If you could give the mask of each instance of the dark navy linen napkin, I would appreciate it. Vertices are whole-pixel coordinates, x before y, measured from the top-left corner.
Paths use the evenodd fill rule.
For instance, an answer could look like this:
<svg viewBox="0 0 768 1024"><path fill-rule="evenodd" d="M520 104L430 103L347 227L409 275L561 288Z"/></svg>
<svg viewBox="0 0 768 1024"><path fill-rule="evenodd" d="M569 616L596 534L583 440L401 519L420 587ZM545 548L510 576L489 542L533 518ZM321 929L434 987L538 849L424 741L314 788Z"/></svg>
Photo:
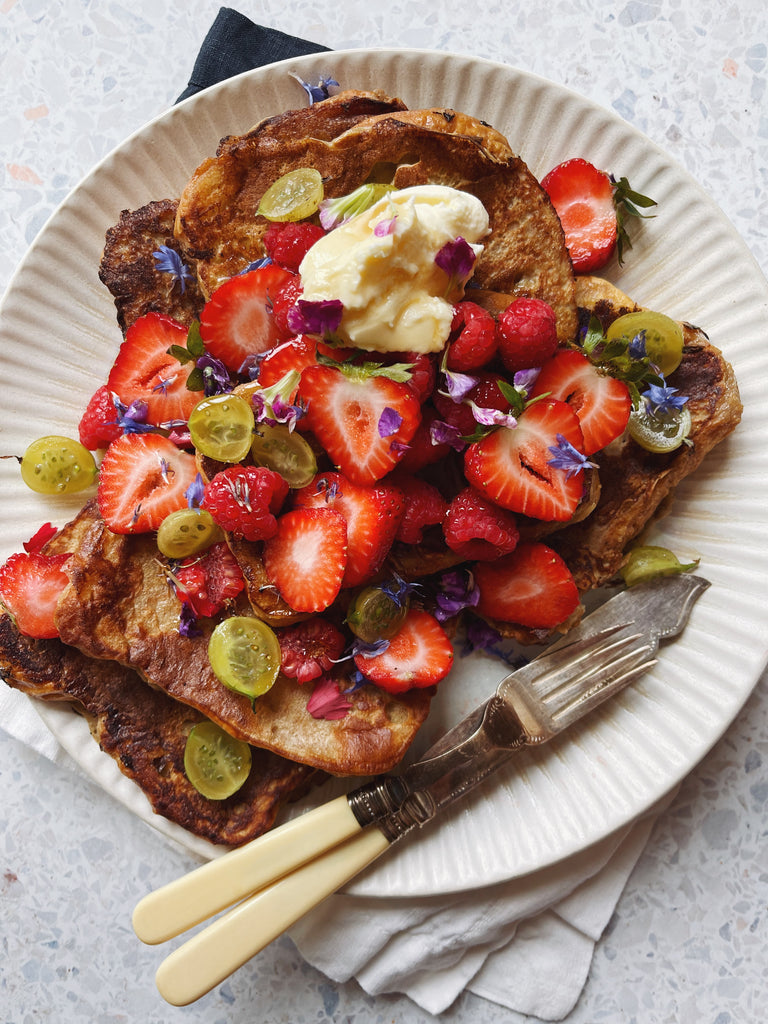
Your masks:
<svg viewBox="0 0 768 1024"><path fill-rule="evenodd" d="M195 62L188 86L178 98L177 103L208 87L237 74L281 60L312 53L327 52L328 47L288 35L278 30L257 25L234 9L221 7L203 42Z"/></svg>

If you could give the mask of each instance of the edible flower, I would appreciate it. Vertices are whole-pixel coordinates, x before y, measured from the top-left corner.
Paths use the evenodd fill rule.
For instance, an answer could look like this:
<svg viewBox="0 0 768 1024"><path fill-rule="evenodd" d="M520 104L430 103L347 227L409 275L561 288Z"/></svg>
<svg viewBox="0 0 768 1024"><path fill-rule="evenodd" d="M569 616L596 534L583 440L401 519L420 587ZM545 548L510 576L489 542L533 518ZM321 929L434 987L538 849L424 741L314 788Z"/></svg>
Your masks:
<svg viewBox="0 0 768 1024"><path fill-rule="evenodd" d="M472 572L468 570L453 570L442 575L439 580L440 589L436 596L437 609L434 616L441 622L453 617L466 608L474 607L478 604L480 597L480 592Z"/></svg>
<svg viewBox="0 0 768 1024"><path fill-rule="evenodd" d="M199 628L197 616L190 602L182 599L180 613L178 630L180 635L189 638L200 637L203 631Z"/></svg>
<svg viewBox="0 0 768 1024"><path fill-rule="evenodd" d="M311 105L333 96L340 90L340 83L331 77L321 77L318 81L317 86L305 81L296 73L288 72L302 87L307 94Z"/></svg>
<svg viewBox="0 0 768 1024"><path fill-rule="evenodd" d="M459 236L452 241L448 242L440 249L435 257L435 264L449 276L448 293L464 284L471 274L476 258L475 252L470 244L463 237Z"/></svg>
<svg viewBox="0 0 768 1024"><path fill-rule="evenodd" d="M395 410L390 407L385 407L380 416L378 424L378 433L381 438L389 437L397 433L403 421L403 417Z"/></svg>
<svg viewBox="0 0 768 1024"><path fill-rule="evenodd" d="M314 334L326 337L333 334L339 327L343 313L343 305L340 300L334 299L314 301L299 299L297 303L288 310L287 317L288 326L295 334Z"/></svg>
<svg viewBox="0 0 768 1024"><path fill-rule="evenodd" d="M328 677L322 677L315 685L307 704L307 710L315 719L338 720L343 718L350 712L351 702L348 697L340 692L337 682L333 679Z"/></svg>
<svg viewBox="0 0 768 1024"><path fill-rule="evenodd" d="M455 403L460 403L478 383L478 378L463 373L447 370L444 371L445 392Z"/></svg>
<svg viewBox="0 0 768 1024"><path fill-rule="evenodd" d="M651 384L641 396L651 414L655 416L660 417L682 408L688 401L687 396L678 395L678 389L672 386Z"/></svg>
<svg viewBox="0 0 768 1024"><path fill-rule="evenodd" d="M510 413L506 413L494 408L487 408L478 406L475 402L470 401L467 403L470 407L475 421L480 424L486 426L501 426L513 429L517 426L517 419Z"/></svg>
<svg viewBox="0 0 768 1024"><path fill-rule="evenodd" d="M351 658L359 656L366 658L373 658L385 652L388 648L390 644L389 639L384 638L380 638L372 642L368 642L356 637L351 647Z"/></svg>
<svg viewBox="0 0 768 1024"><path fill-rule="evenodd" d="M556 434L557 446L549 446L549 451L553 454L553 458L548 460L548 464L556 469L563 469L566 473L566 479L570 479L577 473L587 468L597 468L596 464L588 460L586 456L580 452L561 434Z"/></svg>
<svg viewBox="0 0 768 1024"><path fill-rule="evenodd" d="M447 444L456 451L460 452L466 447L466 443L457 427L445 421L435 420L430 424L430 437L432 444L437 445Z"/></svg>
<svg viewBox="0 0 768 1024"><path fill-rule="evenodd" d="M291 403L289 399L297 387L300 376L299 371L291 370L272 386L254 392L251 397L251 402L257 422L273 426L281 423L288 426L289 431L293 431L297 421L306 414L306 410L300 405Z"/></svg>
<svg viewBox="0 0 768 1024"><path fill-rule="evenodd" d="M179 282L181 294L185 292L187 282L193 281L193 275L188 265L184 263L179 253L169 246L161 245L153 254L156 270L171 275L174 283Z"/></svg>
<svg viewBox="0 0 768 1024"><path fill-rule="evenodd" d="M117 425L126 433L147 433L156 430L154 425L147 423L148 409L147 403L139 398L135 400L127 407L114 395L113 400L117 415Z"/></svg>
<svg viewBox="0 0 768 1024"><path fill-rule="evenodd" d="M228 393L232 390L233 385L226 367L222 361L206 353L198 358L195 366L202 372L203 390L206 397L219 394Z"/></svg>
<svg viewBox="0 0 768 1024"><path fill-rule="evenodd" d="M392 191L393 186L388 184L365 183L347 195L330 199L324 199L319 205L319 217L321 225L326 232L330 231L366 210L384 196L387 192Z"/></svg>
<svg viewBox="0 0 768 1024"><path fill-rule="evenodd" d="M465 657L477 651L481 651L492 654L513 668L518 668L527 663L527 659L504 649L502 635L486 621L474 615L470 615L464 623L464 642L460 652L461 656Z"/></svg>
<svg viewBox="0 0 768 1024"><path fill-rule="evenodd" d="M205 491L205 485L201 474L198 472L189 487L185 490L184 494L188 507L193 509L200 507Z"/></svg>

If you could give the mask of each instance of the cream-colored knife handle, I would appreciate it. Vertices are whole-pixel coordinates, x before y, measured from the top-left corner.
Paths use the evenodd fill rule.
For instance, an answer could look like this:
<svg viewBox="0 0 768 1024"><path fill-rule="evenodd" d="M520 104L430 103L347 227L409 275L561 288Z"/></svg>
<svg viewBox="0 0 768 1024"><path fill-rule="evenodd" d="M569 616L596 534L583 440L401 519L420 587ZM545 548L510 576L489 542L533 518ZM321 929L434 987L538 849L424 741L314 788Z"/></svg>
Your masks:
<svg viewBox="0 0 768 1024"><path fill-rule="evenodd" d="M245 901L205 928L168 956L158 968L156 982L160 994L172 1005L187 1005L205 994L258 953L311 909L342 886L385 851L391 843L377 827L371 826L343 844L301 867Z"/></svg>
<svg viewBox="0 0 768 1024"><path fill-rule="evenodd" d="M138 938L149 945L168 940L257 891L359 832L361 828L350 807L346 797L341 796L292 820L240 848L207 863L144 897L136 906L133 916L133 926Z"/></svg>

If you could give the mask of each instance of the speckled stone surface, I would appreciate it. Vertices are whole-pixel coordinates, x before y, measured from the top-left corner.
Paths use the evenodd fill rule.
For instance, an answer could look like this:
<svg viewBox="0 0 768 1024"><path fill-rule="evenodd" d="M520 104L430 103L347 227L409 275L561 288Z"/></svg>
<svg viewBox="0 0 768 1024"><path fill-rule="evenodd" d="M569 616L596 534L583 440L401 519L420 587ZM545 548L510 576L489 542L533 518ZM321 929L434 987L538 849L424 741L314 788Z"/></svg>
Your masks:
<svg viewBox="0 0 768 1024"><path fill-rule="evenodd" d="M0 1024L203 1021L207 1024L306 1024L319 1021L425 1024L434 1019L401 997L368 998L354 982L337 987L303 962L288 939L279 940L222 986L190 1008L175 1010L163 1004L151 981L160 956L136 941L129 920L138 895L192 867L193 861L135 819L73 769L35 754L0 730ZM294 0L234 4L253 20L337 48L384 45L442 49L504 61L561 83L617 112L666 149L713 195L745 240L764 273L768 268L768 11L763 0L724 4L717 0L554 0L547 4L391 2L380 6L353 0L324 6ZM598 947L588 983L567 1024L763 1024L768 1000L768 677L764 675L741 714L690 777L659 822ZM92 0L0 0L0 180L0 290L52 210L92 165L135 129L167 107L185 86L196 51L220 4L208 0L107 2ZM463 996L441 1018L454 1024L517 1022L521 1018L472 996Z"/></svg>

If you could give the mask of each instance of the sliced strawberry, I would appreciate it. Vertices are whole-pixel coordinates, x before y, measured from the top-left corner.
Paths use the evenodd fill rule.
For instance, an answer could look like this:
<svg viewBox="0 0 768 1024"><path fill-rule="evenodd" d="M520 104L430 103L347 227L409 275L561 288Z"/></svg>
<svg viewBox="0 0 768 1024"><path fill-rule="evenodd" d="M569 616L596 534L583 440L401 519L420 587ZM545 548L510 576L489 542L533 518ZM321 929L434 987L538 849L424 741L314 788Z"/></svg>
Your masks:
<svg viewBox="0 0 768 1024"><path fill-rule="evenodd" d="M300 373L309 366L317 365L317 341L309 335L299 335L282 343L271 349L260 363L258 379L260 387L269 387L277 383L288 373L295 371Z"/></svg>
<svg viewBox="0 0 768 1024"><path fill-rule="evenodd" d="M355 664L365 677L390 693L399 693L414 688L422 688L436 684L446 676L452 667L454 654L451 642L442 626L432 615L420 609L412 608L408 613L401 628L389 642L387 648L382 653L372 656L357 654L354 658Z"/></svg>
<svg viewBox="0 0 768 1024"><path fill-rule="evenodd" d="M101 463L97 496L101 515L111 531L120 535L155 531L167 515L188 505L184 494L196 477L196 465L194 456L181 450L169 439L157 434L142 434L130 433L120 437L109 446Z"/></svg>
<svg viewBox="0 0 768 1024"><path fill-rule="evenodd" d="M319 365L304 369L298 393L307 407L307 424L338 468L355 483L366 484L379 480L397 464L403 450L400 446L409 443L420 423L420 402L408 385L382 376L371 376L361 368L347 367L342 370L331 366Z"/></svg>
<svg viewBox="0 0 768 1024"><path fill-rule="evenodd" d="M600 450L622 434L627 425L632 407L631 398L627 385L622 381L598 370L584 354L574 349L563 349L544 365L536 381L531 397L547 394L569 404L578 417L583 436L583 446L580 450L587 456Z"/></svg>
<svg viewBox="0 0 768 1024"><path fill-rule="evenodd" d="M346 642L344 634L331 623L318 616L277 631L281 652L281 672L290 678L295 678L300 684L317 678L324 673L331 671L337 660L341 658Z"/></svg>
<svg viewBox="0 0 768 1024"><path fill-rule="evenodd" d="M272 312L273 296L294 277L290 272L272 263L229 279L216 290L204 307L200 317L200 333L209 354L222 361L230 371L238 372L250 357L267 351L283 339L276 325Z"/></svg>
<svg viewBox="0 0 768 1024"><path fill-rule="evenodd" d="M474 570L480 597L476 610L482 616L531 628L552 628L563 622L579 605L579 594L569 569L560 556L544 543L521 543L514 552L494 562L477 563Z"/></svg>
<svg viewBox="0 0 768 1024"><path fill-rule="evenodd" d="M150 312L136 320L127 331L107 380L107 390L113 392L126 407L139 399L148 405L147 422L160 425L175 420L186 421L194 406L202 397L202 391L190 391L186 386L188 377L194 364L190 363L183 365L173 356L168 354L168 349L174 345L186 347L188 329L166 315Z"/></svg>
<svg viewBox="0 0 768 1024"><path fill-rule="evenodd" d="M303 290L301 279L298 274L292 275L274 292L270 292L271 304L271 309L275 325L281 340L289 339L295 334L289 323L289 314L302 295Z"/></svg>
<svg viewBox="0 0 768 1024"><path fill-rule="evenodd" d="M177 582L177 594L181 601L190 605L195 615L210 617L222 609L227 601L237 596L246 585L240 566L225 542L218 542L201 554L185 558L173 572Z"/></svg>
<svg viewBox="0 0 768 1024"><path fill-rule="evenodd" d="M583 481L580 473L568 474L566 470L550 465L560 434L578 450L582 450L582 437L577 416L565 402L552 399L542 399L528 407L519 418L516 428L502 427L469 445L465 452L465 475L468 482L488 498L505 508L536 519L547 521L567 521L572 515L583 495Z"/></svg>
<svg viewBox="0 0 768 1024"><path fill-rule="evenodd" d="M297 612L319 612L330 606L336 598L341 587L347 560L347 530L344 516L331 509L297 509L280 516L276 534L264 543L263 557L267 576L286 602Z"/></svg>
<svg viewBox="0 0 768 1024"><path fill-rule="evenodd" d="M60 595L69 581L63 567L70 558L69 554L47 556L38 551L14 553L0 568L0 599L14 619L20 632L31 637L44 639L53 638L59 635L55 622L55 612Z"/></svg>
<svg viewBox="0 0 768 1024"><path fill-rule="evenodd" d="M396 487L383 484L364 485L356 484L339 472L319 473L311 483L294 494L294 506L305 508L330 508L340 513L346 521L348 546L347 563L342 586L347 587L357 586L370 580L381 567L393 543L404 509L403 493Z"/></svg>
<svg viewBox="0 0 768 1024"><path fill-rule="evenodd" d="M618 231L613 185L608 174L580 157L564 161L548 173L541 182L559 216L565 235L565 240L575 271L581 274L590 273L606 264L616 247Z"/></svg>
<svg viewBox="0 0 768 1024"><path fill-rule="evenodd" d="M121 435L122 430L117 421L117 412L112 393L105 383L92 396L79 423L79 440L90 451L105 448L114 440Z"/></svg>

